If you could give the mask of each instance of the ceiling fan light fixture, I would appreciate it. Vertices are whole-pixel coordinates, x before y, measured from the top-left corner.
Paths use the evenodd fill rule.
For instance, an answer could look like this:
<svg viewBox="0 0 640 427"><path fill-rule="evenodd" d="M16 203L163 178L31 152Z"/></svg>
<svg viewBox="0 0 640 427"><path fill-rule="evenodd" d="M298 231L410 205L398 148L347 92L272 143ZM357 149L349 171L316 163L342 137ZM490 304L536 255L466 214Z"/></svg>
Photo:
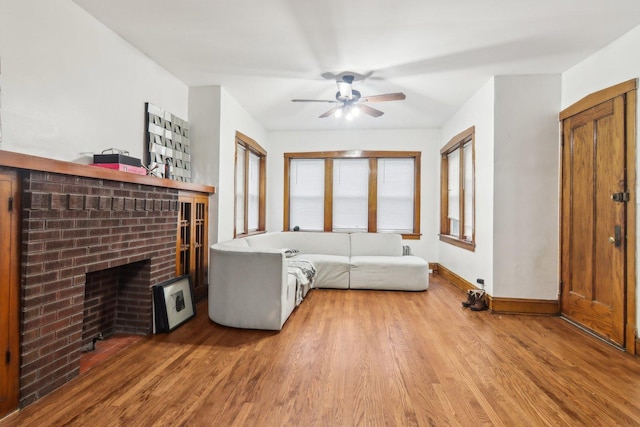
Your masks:
<svg viewBox="0 0 640 427"><path fill-rule="evenodd" d="M353 108L351 108L347 107L347 109L345 117L346 120L349 121L353 120L354 116L355 117L354 113Z"/></svg>
<svg viewBox="0 0 640 427"><path fill-rule="evenodd" d="M358 75L351 72L346 72L336 75L329 73L327 75L335 76L339 91L335 95L335 100L317 99L292 99L292 102L310 102L329 103L334 104L334 107L320 115L319 118L333 117L338 118L344 116L349 121L358 116L362 113L375 118L383 115L383 112L368 105L368 103L377 103L389 101L403 100L407 97L402 92L382 94L363 97L360 91L352 88L352 83L357 80L363 80L365 76ZM324 74L323 77L327 78Z"/></svg>

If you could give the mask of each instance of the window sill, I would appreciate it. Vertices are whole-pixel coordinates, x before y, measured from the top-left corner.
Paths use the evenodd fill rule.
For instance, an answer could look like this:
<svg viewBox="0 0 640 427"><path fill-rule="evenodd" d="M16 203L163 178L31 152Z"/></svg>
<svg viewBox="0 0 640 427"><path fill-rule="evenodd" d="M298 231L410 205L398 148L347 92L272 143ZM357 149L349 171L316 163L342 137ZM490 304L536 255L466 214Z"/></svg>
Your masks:
<svg viewBox="0 0 640 427"><path fill-rule="evenodd" d="M421 236L421 234L419 233L402 233L402 238L405 240L420 240Z"/></svg>
<svg viewBox="0 0 640 427"><path fill-rule="evenodd" d="M467 241L458 239L454 237L447 235L439 234L440 241L445 242L469 251L474 252L476 246L474 242Z"/></svg>
<svg viewBox="0 0 640 427"><path fill-rule="evenodd" d="M395 234L401 234L403 240L421 240L421 233L406 233L392 232ZM331 231L311 230L301 230L303 229L297 231L308 232L314 232L321 233L325 232L336 233L344 233L348 234L353 233L367 233L367 231L341 231L335 230ZM284 230L284 232L294 232L296 231L290 230ZM378 232L382 234L385 233L392 233L390 232ZM237 237L243 237L242 235Z"/></svg>
<svg viewBox="0 0 640 427"><path fill-rule="evenodd" d="M239 234L234 237L235 239L248 237L250 236L262 234L266 233L265 229L260 231L253 231L248 233L240 234Z"/></svg>

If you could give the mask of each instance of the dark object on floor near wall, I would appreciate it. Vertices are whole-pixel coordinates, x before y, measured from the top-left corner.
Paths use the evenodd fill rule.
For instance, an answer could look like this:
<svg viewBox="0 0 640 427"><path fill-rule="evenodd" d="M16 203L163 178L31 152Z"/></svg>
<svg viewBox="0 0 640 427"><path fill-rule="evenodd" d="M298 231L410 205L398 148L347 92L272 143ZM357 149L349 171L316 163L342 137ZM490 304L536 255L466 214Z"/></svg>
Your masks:
<svg viewBox="0 0 640 427"><path fill-rule="evenodd" d="M488 305L487 301L486 294L483 292L481 296L478 297L474 303L469 308L473 311L483 311L488 309Z"/></svg>
<svg viewBox="0 0 640 427"><path fill-rule="evenodd" d="M462 306L465 308L467 308L471 306L475 301L475 292L472 290L468 290L467 293L467 300L462 302Z"/></svg>
<svg viewBox="0 0 640 427"><path fill-rule="evenodd" d="M184 275L155 286L153 288L155 322L156 332L169 332L173 330L195 316L195 302L193 298L193 290L189 275Z"/></svg>
<svg viewBox="0 0 640 427"><path fill-rule="evenodd" d="M467 300L462 302L462 306L465 308L469 308L473 311L483 311L488 309L486 293L484 290L467 290Z"/></svg>

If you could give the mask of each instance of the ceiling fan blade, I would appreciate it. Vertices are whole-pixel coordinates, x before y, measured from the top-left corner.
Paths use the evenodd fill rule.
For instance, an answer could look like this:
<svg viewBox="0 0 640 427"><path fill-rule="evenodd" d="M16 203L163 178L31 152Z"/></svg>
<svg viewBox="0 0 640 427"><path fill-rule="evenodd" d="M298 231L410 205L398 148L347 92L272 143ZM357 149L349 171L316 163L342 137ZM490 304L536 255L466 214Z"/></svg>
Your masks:
<svg viewBox="0 0 640 427"><path fill-rule="evenodd" d="M295 102L312 102L331 103L336 103L336 101L334 100L320 100L302 99L293 99L290 101Z"/></svg>
<svg viewBox="0 0 640 427"><path fill-rule="evenodd" d="M379 117L385 114L381 111L363 104L358 104L358 108L364 113L369 115L373 117Z"/></svg>
<svg viewBox="0 0 640 427"><path fill-rule="evenodd" d="M339 106L336 106L319 116L319 118L325 118L334 115L335 111L338 110Z"/></svg>
<svg viewBox="0 0 640 427"><path fill-rule="evenodd" d="M393 93L363 97L360 100L360 102L381 102L398 100L402 100L406 99L406 95L401 92L397 93Z"/></svg>
<svg viewBox="0 0 640 427"><path fill-rule="evenodd" d="M340 75L339 74L335 74L331 72L325 72L321 74L321 77L328 80L336 80L341 79Z"/></svg>

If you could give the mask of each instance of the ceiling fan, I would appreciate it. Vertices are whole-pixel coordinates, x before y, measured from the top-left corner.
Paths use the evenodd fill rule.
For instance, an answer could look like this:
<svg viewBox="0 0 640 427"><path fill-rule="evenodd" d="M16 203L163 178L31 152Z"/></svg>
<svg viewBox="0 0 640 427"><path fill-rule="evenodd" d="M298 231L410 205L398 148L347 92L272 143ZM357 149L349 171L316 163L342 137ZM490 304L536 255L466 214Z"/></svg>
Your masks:
<svg viewBox="0 0 640 427"><path fill-rule="evenodd" d="M349 120L362 112L373 117L379 117L383 115L383 112L366 104L367 103L392 101L397 100L404 100L407 96L401 92L369 96L363 96L359 91L352 88L352 84L354 80L358 80L360 76L354 73L345 72L336 76L336 80L338 88L338 92L336 92L335 100L292 99L292 102L315 102L330 103L337 104L333 107L318 117L323 118L331 116L339 117L343 115Z"/></svg>

